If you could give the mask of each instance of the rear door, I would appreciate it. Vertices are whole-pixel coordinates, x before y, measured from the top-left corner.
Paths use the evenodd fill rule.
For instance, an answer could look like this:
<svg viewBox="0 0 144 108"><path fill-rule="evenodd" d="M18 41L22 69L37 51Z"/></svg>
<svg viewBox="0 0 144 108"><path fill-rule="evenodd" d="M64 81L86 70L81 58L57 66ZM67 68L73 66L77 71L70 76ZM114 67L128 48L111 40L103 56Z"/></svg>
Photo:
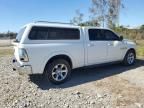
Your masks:
<svg viewBox="0 0 144 108"><path fill-rule="evenodd" d="M100 63L104 63L105 62L107 57L108 52L107 48L108 49L107 41L104 40L104 36L101 34L101 30L99 29L88 29L88 34L87 43L86 48L87 46L87 57L88 65L96 64Z"/></svg>

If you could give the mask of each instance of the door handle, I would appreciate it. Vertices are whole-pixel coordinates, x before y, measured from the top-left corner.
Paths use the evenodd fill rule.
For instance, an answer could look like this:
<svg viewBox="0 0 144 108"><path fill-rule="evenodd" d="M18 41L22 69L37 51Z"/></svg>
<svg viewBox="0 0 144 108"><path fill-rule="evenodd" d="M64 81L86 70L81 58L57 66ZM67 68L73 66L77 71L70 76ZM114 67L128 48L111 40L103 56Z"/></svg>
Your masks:
<svg viewBox="0 0 144 108"><path fill-rule="evenodd" d="M108 43L108 46L113 46L113 43Z"/></svg>
<svg viewBox="0 0 144 108"><path fill-rule="evenodd" d="M89 43L88 45L89 47L93 47L94 45L94 43Z"/></svg>

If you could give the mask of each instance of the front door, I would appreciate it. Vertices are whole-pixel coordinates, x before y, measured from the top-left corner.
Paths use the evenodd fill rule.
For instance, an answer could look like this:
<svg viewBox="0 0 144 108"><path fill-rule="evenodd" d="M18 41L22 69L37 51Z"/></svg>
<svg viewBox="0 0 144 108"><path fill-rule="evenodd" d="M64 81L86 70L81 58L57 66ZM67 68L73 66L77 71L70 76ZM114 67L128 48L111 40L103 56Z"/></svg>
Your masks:
<svg viewBox="0 0 144 108"><path fill-rule="evenodd" d="M102 30L102 32L105 38L106 41L107 39L108 45L107 43L108 47L108 53L107 60L111 62L112 61L114 61L121 60L123 56L123 52L125 49L125 47L122 41L120 41L119 37L113 32L109 30Z"/></svg>

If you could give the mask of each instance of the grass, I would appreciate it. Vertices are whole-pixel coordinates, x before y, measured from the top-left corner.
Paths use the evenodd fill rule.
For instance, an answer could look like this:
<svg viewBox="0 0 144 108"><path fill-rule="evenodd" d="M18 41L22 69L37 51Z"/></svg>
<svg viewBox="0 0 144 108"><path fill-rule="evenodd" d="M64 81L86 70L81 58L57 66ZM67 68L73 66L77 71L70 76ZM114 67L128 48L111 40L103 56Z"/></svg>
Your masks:
<svg viewBox="0 0 144 108"><path fill-rule="evenodd" d="M0 57L13 55L14 51L13 52L13 48L9 47L0 47Z"/></svg>
<svg viewBox="0 0 144 108"><path fill-rule="evenodd" d="M137 45L137 56L140 57L138 56L143 57L144 57L144 40L138 40L136 41Z"/></svg>
<svg viewBox="0 0 144 108"><path fill-rule="evenodd" d="M138 46L137 49L137 55L140 56L144 56L144 46Z"/></svg>

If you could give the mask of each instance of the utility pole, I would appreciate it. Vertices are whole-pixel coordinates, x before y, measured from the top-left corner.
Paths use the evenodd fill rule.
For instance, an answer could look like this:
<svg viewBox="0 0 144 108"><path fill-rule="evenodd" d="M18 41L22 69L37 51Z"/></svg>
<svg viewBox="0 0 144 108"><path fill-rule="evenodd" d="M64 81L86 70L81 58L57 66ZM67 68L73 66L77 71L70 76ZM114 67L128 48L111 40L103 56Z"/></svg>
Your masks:
<svg viewBox="0 0 144 108"><path fill-rule="evenodd" d="M102 6L103 4L102 9L102 17L103 29L105 25L104 26L105 21L104 14L104 7L105 3L104 5L104 0L102 0Z"/></svg>
<svg viewBox="0 0 144 108"><path fill-rule="evenodd" d="M12 45L11 44L11 38L10 31L8 29L8 33L9 45L8 46Z"/></svg>

